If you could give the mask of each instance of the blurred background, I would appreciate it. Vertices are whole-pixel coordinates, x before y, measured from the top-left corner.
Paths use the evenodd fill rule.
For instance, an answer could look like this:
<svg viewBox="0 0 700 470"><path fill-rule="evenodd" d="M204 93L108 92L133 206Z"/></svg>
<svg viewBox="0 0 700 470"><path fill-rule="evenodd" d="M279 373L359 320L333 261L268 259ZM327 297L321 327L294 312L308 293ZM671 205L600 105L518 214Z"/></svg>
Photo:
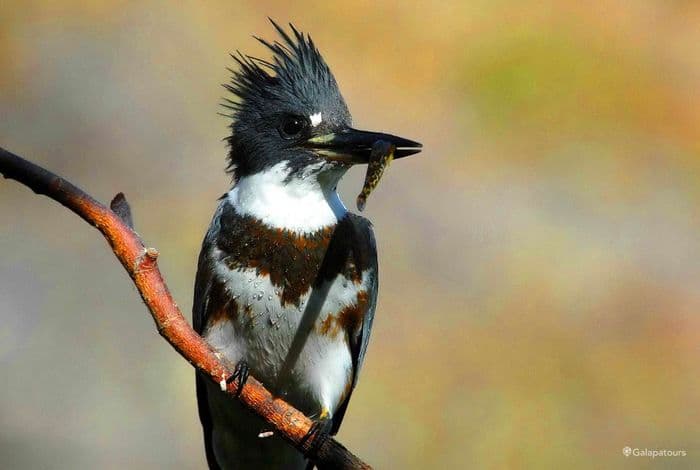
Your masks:
<svg viewBox="0 0 700 470"><path fill-rule="evenodd" d="M700 243L700 92L700 3L692 1L610 0L593 1L325 2L228 2L1 2L0 16L0 145L64 176L104 202L124 190L134 210L137 230L161 253L160 265L180 306L189 313L197 253L217 199L230 185L224 172L226 119L218 115L233 50L269 57L251 35L274 37L267 15L311 33L336 75L358 128L390 131L424 142L424 153L393 165L369 201L366 213L375 225L380 251L381 285L378 313L367 362L339 437L352 450L379 468L697 468L700 463ZM158 335L131 282L99 234L63 208L10 180L0 180L0 467L43 469L104 468L204 468L204 459L195 402L192 370ZM687 457L648 459L622 456L622 447L687 450ZM365 170L357 167L343 182L342 194L352 210Z"/></svg>

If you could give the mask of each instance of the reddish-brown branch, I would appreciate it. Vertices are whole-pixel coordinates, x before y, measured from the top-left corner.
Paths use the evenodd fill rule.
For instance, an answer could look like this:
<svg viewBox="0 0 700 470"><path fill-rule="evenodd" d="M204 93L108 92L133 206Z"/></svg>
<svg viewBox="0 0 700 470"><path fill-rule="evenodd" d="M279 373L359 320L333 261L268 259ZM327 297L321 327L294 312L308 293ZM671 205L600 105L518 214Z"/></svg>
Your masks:
<svg viewBox="0 0 700 470"><path fill-rule="evenodd" d="M140 238L132 229L128 205L121 194L112 203L114 211L100 203L79 188L62 178L0 147L0 173L27 186L36 193L45 195L57 201L78 215L101 232L107 240L114 253L131 277L154 320L159 333L186 359L197 369L217 383L231 376L231 372L218 358L205 342L190 326L175 303L157 266L158 251L145 247ZM250 376L240 392L239 400L271 424L279 434L302 452L309 452L308 445L303 442L313 423L305 415L282 400L274 397L258 380ZM320 444L312 457L321 469L367 469L371 468L334 439L328 439ZM228 393L235 395L240 383L236 380L226 386Z"/></svg>

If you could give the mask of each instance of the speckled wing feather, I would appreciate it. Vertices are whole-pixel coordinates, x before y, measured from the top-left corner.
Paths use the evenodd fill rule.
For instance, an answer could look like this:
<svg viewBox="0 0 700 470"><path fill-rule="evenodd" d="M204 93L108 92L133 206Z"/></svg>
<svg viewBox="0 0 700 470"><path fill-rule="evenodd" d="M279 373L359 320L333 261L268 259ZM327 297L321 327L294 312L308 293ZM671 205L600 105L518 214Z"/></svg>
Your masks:
<svg viewBox="0 0 700 470"><path fill-rule="evenodd" d="M350 238L349 242L352 253L352 261L360 273L366 271L371 275L367 295L367 300L364 304L364 312L361 326L356 334L349 332L350 347L353 361L353 374L351 388L334 414L331 431L333 435L338 432L355 386L366 354L376 307L378 287L378 268L376 243L371 223L365 218L350 213L344 221L349 229Z"/></svg>

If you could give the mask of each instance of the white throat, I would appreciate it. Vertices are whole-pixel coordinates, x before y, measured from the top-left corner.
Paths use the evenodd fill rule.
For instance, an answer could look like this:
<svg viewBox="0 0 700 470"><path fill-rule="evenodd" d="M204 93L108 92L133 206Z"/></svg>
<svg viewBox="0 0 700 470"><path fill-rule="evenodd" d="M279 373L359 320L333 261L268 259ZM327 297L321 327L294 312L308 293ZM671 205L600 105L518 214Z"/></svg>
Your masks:
<svg viewBox="0 0 700 470"><path fill-rule="evenodd" d="M330 178L326 184L321 183L314 172L320 167L312 168L300 175L292 177L290 181L284 181L291 174L285 161L262 172L241 178L227 196L230 202L239 214L255 217L268 226L285 229L299 233L309 233L336 224L347 212L335 189L338 178Z"/></svg>

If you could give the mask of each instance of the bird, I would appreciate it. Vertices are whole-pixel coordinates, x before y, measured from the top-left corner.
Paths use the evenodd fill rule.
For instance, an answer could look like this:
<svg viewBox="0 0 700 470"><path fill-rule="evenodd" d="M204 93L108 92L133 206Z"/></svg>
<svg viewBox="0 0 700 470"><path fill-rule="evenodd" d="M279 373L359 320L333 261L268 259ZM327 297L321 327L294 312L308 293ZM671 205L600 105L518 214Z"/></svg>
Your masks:
<svg viewBox="0 0 700 470"><path fill-rule="evenodd" d="M237 65L225 87L232 95L223 101L229 124L227 171L232 175L232 187L219 200L199 255L193 302L193 327L234 372L241 383L250 374L263 383L271 392L315 420L314 430L333 436L338 432L365 358L377 302L378 270L376 243L371 222L348 211L337 193L338 182L352 165L368 163L373 144L381 140L395 147L394 159L421 152L421 143L389 134L353 129L350 113L333 74L309 34L302 33L290 23L288 29L270 20L279 36L275 42L252 36L272 52L272 61L240 53L231 54ZM268 425L205 376L196 373L196 393L207 461L210 469L279 469L312 468L314 463L277 435L270 436Z"/></svg>

